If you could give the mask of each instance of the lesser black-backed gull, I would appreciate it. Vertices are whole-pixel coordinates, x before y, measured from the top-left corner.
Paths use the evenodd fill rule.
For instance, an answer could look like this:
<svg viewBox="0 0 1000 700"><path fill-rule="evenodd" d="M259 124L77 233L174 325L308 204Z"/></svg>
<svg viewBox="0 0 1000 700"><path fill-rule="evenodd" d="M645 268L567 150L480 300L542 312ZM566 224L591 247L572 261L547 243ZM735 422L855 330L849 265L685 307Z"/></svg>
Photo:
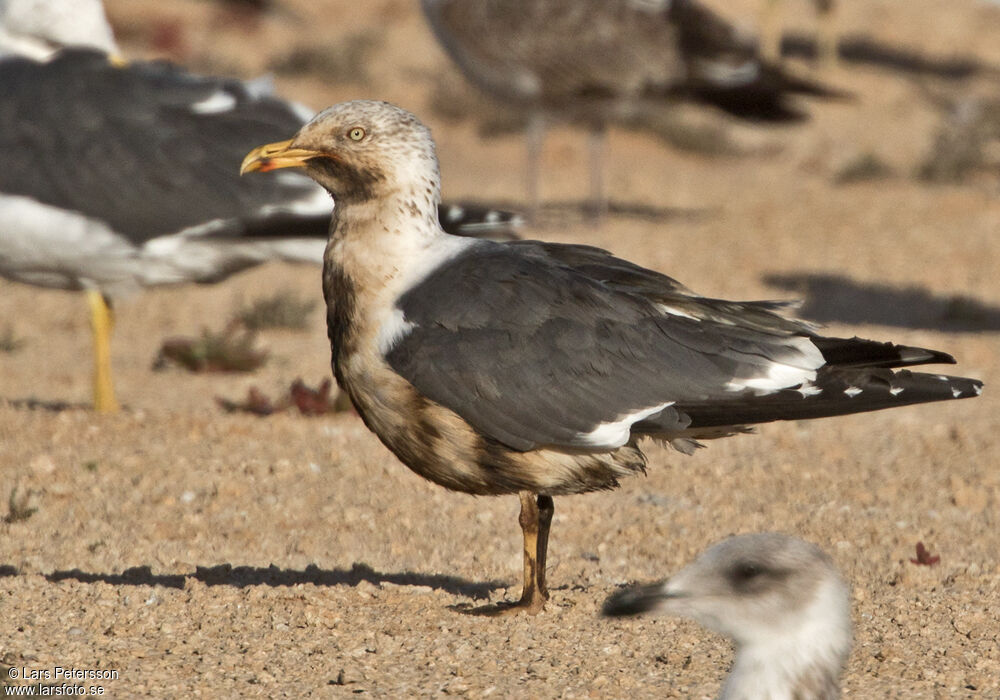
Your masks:
<svg viewBox="0 0 1000 700"><path fill-rule="evenodd" d="M742 34L716 14L694 0L494 0L487 2L464 0L421 0L427 19L442 46L472 83L507 103L523 107L529 112L527 188L531 208L536 209L539 201L538 164L546 118L574 122L589 128L591 155L591 199L598 212L604 208L601 156L606 125L617 120L627 119L662 104L683 100L712 104L736 116L750 119L780 121L803 116L789 101L793 93L832 94L819 85L790 76L759 58L754 38Z"/></svg>
<svg viewBox="0 0 1000 700"><path fill-rule="evenodd" d="M87 290L92 312L95 353L95 407L104 411L117 409L110 369L111 299L138 287L181 282L215 282L250 266L277 259L321 264L333 204L324 190L304 176L240 179L235 168L251 146L296 131L312 113L270 95L266 84L194 75L166 62L121 62L100 0L0 0L0 154L0 275L40 286ZM442 225L456 233L509 237L517 221L511 214L474 206L448 205L441 208Z"/></svg>
<svg viewBox="0 0 1000 700"><path fill-rule="evenodd" d="M720 695L721 700L834 700L840 697L840 678L851 647L849 590L829 556L816 546L785 534L759 533L731 537L709 548L687 567L665 581L620 591L607 599L603 614L616 617L652 612L690 617L708 628L733 640L737 656Z"/></svg>
<svg viewBox="0 0 1000 700"><path fill-rule="evenodd" d="M440 192L438 164L430 132L415 116L386 102L356 101L327 108L288 141L259 147L246 156L242 172L300 167L337 199L323 275L334 374L367 425L410 469L442 486L471 494L520 494L526 580L520 606L537 613L546 601L545 554L554 496L614 488L620 478L646 469L638 439L650 436L690 452L698 439L728 436L751 424L776 420L813 418L979 395L980 381L891 369L954 360L944 353L874 341L820 337L808 324L779 315L774 302L736 302L700 297L670 278L591 247L530 241L501 242L456 238L440 230L434 208Z"/></svg>

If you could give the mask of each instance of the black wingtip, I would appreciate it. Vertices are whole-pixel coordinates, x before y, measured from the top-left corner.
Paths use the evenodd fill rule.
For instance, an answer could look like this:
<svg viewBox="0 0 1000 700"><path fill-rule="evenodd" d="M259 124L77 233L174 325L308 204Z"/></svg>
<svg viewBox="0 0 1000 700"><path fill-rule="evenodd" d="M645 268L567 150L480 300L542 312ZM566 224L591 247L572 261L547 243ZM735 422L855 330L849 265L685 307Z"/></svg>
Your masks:
<svg viewBox="0 0 1000 700"><path fill-rule="evenodd" d="M652 611L656 608L664 597L662 593L662 584L652 584L643 586L638 586L618 591L607 598L602 607L602 616L609 617L618 617L633 616Z"/></svg>
<svg viewBox="0 0 1000 700"><path fill-rule="evenodd" d="M781 91L832 100L855 100L855 95L849 91L836 87L805 77L797 75L771 65L765 65L762 70L763 79Z"/></svg>
<svg viewBox="0 0 1000 700"><path fill-rule="evenodd" d="M804 420L875 411L917 404L975 398L982 394L984 385L981 380L940 374L915 373L905 369L896 371L880 368L822 368L808 393L798 389L784 390L769 395L744 397L725 402L693 404L676 403L674 409L691 417L690 430L736 425L749 425L781 420Z"/></svg>
<svg viewBox="0 0 1000 700"><path fill-rule="evenodd" d="M798 122L808 118L809 114L794 103L793 96L798 95L830 100L849 100L854 98L852 93L806 78L797 76L770 65L762 64L755 80L740 84L719 84L706 80L691 87L691 94L696 100L712 105L742 119L764 122Z"/></svg>
<svg viewBox="0 0 1000 700"><path fill-rule="evenodd" d="M895 368L928 364L957 364L955 358L947 353L935 350L913 346L897 345L890 342L878 342L855 337L849 339L817 336L813 338L813 342L821 351L828 365L842 367L872 367Z"/></svg>
<svg viewBox="0 0 1000 700"><path fill-rule="evenodd" d="M944 352L911 346L896 346L901 360L908 365L931 364L957 364L957 360L951 355Z"/></svg>

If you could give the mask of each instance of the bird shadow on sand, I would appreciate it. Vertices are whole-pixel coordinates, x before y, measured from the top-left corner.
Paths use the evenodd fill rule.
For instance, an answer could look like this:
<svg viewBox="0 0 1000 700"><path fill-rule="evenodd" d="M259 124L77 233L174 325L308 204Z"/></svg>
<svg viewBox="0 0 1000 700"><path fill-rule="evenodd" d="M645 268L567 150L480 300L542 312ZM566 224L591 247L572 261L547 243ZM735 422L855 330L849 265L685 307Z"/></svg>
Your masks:
<svg viewBox="0 0 1000 700"><path fill-rule="evenodd" d="M208 586L228 586L239 588L254 586L284 587L299 584L312 584L318 586L356 586L365 581L376 586L385 583L401 586L425 587L476 600L488 599L493 591L507 588L508 584L498 581L476 582L448 575L410 572L389 573L377 571L368 565L356 562L350 569L323 569L311 564L303 570L284 569L273 565L266 567L234 566L226 564L209 567L196 567L195 573L181 574L154 574L148 565L129 568L120 573L93 573L76 569L55 571L43 576L51 583L71 580L87 583L105 583L117 586L155 586L168 588L183 589L188 580L199 581ZM8 565L0 565L0 578L21 575L16 568Z"/></svg>
<svg viewBox="0 0 1000 700"><path fill-rule="evenodd" d="M510 615L527 614L537 614L540 609L533 613L529 611L516 600L501 600L481 605L475 605L465 602L448 605L448 610L465 615L480 617L502 617ZM566 585L551 587L550 591L564 591L568 590L581 591L589 590L590 586L576 585L572 586ZM550 600L547 604L549 608L559 607L558 603Z"/></svg>
<svg viewBox="0 0 1000 700"><path fill-rule="evenodd" d="M32 398L4 399L0 398L0 403L5 403L13 408L34 411L43 411L57 413L68 411L93 411L93 405L85 403L74 403L61 401L47 400Z"/></svg>
<svg viewBox="0 0 1000 700"><path fill-rule="evenodd" d="M962 80L978 76L994 77L1000 74L1000 67L985 64L974 58L963 56L932 58L920 53L884 44L864 35L845 35L838 40L838 59L847 64L865 65L910 75L951 80ZM815 60L818 54L816 40L797 34L788 34L781 41L781 52L783 56Z"/></svg>
<svg viewBox="0 0 1000 700"><path fill-rule="evenodd" d="M523 611L516 601L501 601L482 605L474 606L468 603L460 603L447 606L449 610L465 615L480 617L500 617L517 613Z"/></svg>
<svg viewBox="0 0 1000 700"><path fill-rule="evenodd" d="M904 287L858 282L837 274L769 274L762 279L766 284L784 290L790 291L803 300L803 305L795 312L798 317L821 323L867 324L948 332L1000 332L1000 307L990 305L971 297L959 295L937 295L925 288L917 286Z"/></svg>

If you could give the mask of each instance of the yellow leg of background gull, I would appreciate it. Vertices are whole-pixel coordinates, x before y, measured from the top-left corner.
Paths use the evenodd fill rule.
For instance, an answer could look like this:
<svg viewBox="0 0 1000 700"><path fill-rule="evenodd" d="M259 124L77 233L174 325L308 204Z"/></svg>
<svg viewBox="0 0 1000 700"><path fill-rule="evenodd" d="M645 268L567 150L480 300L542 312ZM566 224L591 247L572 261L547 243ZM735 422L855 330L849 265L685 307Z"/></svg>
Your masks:
<svg viewBox="0 0 1000 700"><path fill-rule="evenodd" d="M113 312L101 292L94 290L87 290L87 297L90 308L94 350L94 408L99 412L116 412L120 407L114 395L111 370L110 342L113 325Z"/></svg>

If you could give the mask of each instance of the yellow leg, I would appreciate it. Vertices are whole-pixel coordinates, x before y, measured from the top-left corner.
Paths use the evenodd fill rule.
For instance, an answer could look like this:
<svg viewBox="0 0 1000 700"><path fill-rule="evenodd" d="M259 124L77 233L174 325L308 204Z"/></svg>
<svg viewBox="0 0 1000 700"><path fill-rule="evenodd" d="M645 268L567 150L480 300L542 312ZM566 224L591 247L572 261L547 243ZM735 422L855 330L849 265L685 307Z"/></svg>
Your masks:
<svg viewBox="0 0 1000 700"><path fill-rule="evenodd" d="M114 394L111 369L110 342L113 325L113 312L102 294L96 290L87 290L87 297L90 308L94 350L94 408L99 412L111 413L118 410L119 406Z"/></svg>
<svg viewBox="0 0 1000 700"><path fill-rule="evenodd" d="M608 200L604 188L604 156L606 137L606 125L602 122L591 124L588 135L590 156L590 200L588 207L592 225L598 226L608 209Z"/></svg>
<svg viewBox="0 0 1000 700"><path fill-rule="evenodd" d="M551 496L539 495L526 491L519 493L521 507L519 521L523 535L523 585L521 598L514 603L502 602L468 610L469 614L489 616L497 616L517 614L524 612L534 616L542 611L549 596L545 578L548 538L554 507Z"/></svg>
<svg viewBox="0 0 1000 700"><path fill-rule="evenodd" d="M513 610L522 610L533 615L542 611L549 596L545 580L545 571L547 548L547 543L553 508L551 496L537 496L529 491L519 493L521 504L519 522L523 531L524 543L523 561L524 567L523 589L521 599L513 606Z"/></svg>
<svg viewBox="0 0 1000 700"><path fill-rule="evenodd" d="M760 52L764 61L771 64L778 64L781 59L781 48L782 30L780 12L780 6L783 0L765 0L761 16L761 29Z"/></svg>

